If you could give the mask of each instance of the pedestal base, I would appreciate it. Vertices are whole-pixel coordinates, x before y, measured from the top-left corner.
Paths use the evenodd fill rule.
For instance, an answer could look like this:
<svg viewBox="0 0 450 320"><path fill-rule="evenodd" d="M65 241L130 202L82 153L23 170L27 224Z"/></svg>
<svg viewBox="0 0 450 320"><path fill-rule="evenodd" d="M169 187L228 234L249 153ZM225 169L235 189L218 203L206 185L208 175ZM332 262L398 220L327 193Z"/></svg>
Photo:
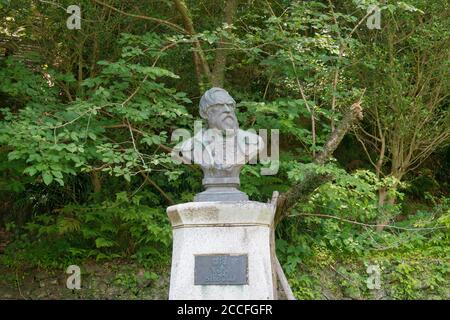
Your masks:
<svg viewBox="0 0 450 320"><path fill-rule="evenodd" d="M194 202L181 204L169 207L167 211L173 228L173 249L169 299L200 299L204 300L237 299L274 299L272 267L270 256L270 226L273 220L274 209L271 204L249 201L235 203L225 202Z"/></svg>
<svg viewBox="0 0 450 320"><path fill-rule="evenodd" d="M194 202L236 202L249 201L247 194L233 187L213 187L206 190L202 192L197 194L194 198Z"/></svg>

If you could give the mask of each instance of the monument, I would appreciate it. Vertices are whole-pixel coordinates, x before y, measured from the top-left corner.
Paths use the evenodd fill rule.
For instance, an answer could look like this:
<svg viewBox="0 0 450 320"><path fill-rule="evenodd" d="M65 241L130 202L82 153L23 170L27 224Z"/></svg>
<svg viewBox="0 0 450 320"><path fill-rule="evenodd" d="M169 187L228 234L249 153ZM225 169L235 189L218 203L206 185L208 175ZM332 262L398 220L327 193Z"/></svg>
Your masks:
<svg viewBox="0 0 450 320"><path fill-rule="evenodd" d="M247 163L254 163L260 149L264 147L263 140L257 134L240 129L235 112L235 101L223 88L212 88L205 92L200 101L200 116L208 121L208 130L200 132L175 147L175 154L186 163L194 163L200 166L204 174L202 182L205 190L195 196L194 201L169 207L167 211L173 230L173 248L169 299L274 299L274 292L270 242L270 226L272 225L275 209L273 204L250 201L247 195L239 190L240 182L239 175L243 165Z"/></svg>

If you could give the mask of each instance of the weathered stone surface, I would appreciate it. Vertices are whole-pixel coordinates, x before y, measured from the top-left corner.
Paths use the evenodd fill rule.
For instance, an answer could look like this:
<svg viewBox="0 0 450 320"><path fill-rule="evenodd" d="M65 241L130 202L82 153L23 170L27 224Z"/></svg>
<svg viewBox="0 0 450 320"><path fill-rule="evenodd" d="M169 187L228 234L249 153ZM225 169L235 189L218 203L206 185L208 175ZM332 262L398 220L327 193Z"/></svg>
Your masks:
<svg viewBox="0 0 450 320"><path fill-rule="evenodd" d="M221 226L252 225L270 226L274 217L272 215L273 205L254 201L232 203L228 202L194 202L179 204L168 208L167 212L173 227L175 228L199 225Z"/></svg>
<svg viewBox="0 0 450 320"><path fill-rule="evenodd" d="M271 204L250 201L237 203L223 202L195 202L181 204L169 207L167 211L173 227L173 249L169 299L273 299L273 291L269 241L271 224L273 219L274 209ZM239 255L248 255L248 284L242 285L195 285L194 280L195 272L195 255L218 255L230 254Z"/></svg>

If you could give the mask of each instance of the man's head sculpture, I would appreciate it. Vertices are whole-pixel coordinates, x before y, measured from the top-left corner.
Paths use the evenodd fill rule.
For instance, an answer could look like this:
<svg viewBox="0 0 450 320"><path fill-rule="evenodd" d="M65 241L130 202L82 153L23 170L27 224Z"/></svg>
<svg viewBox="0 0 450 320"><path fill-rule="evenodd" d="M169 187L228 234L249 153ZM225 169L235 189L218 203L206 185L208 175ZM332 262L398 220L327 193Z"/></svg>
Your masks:
<svg viewBox="0 0 450 320"><path fill-rule="evenodd" d="M234 111L235 109L236 103L226 90L220 88L214 87L205 92L200 101L199 108L199 112L201 117L208 120L209 128L212 128L222 130L232 129L239 130L239 125Z"/></svg>
<svg viewBox="0 0 450 320"><path fill-rule="evenodd" d="M248 197L245 193L238 190L240 183L239 174L243 165L256 157L259 149L263 148L264 144L261 138L252 132L240 130L235 111L236 101L223 89L215 87L205 92L200 101L199 108L200 116L208 121L208 130L198 133L175 148L185 162L194 162L202 168L204 175L202 183L206 190L196 195L194 201L198 202L211 201L248 201Z"/></svg>

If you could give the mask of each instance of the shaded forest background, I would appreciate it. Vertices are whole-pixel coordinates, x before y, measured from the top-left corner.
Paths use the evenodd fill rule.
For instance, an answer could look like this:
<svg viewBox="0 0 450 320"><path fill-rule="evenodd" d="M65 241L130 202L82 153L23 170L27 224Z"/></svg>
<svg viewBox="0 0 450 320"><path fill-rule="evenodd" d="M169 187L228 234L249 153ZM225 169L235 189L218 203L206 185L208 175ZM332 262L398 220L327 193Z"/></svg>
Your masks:
<svg viewBox="0 0 450 320"><path fill-rule="evenodd" d="M0 298L2 287L22 292L25 277L36 272L63 273L69 264L96 266L133 265L125 271L112 271L111 283L128 289L123 297L114 293L83 296L90 298L147 298L143 288L156 287L162 292L150 297L165 298L166 282L158 280L166 278L170 268L171 230L165 211L168 205L190 201L201 189L201 171L194 166L175 165L170 158L172 132L178 128L193 129L194 120L198 118L198 101L204 91L212 86L224 87L235 98L241 128L280 130L280 162L245 166L241 174L241 188L252 200L266 202L274 191L285 192L314 172L331 177L283 215L276 229L276 251L296 299L448 299L450 203L450 110L449 106L450 44L450 6L447 0L368 1L204 0L121 1L117 0L44 1L34 0L0 0ZM321 165L313 161L323 150L326 139L339 126L347 109L356 104L362 108L363 119L352 126L330 160ZM81 9L81 29L68 30L66 8L76 3ZM368 289L367 266L378 265L381 271L381 289ZM370 5L379 5L381 17L380 29L367 28ZM277 175L261 176L260 168L280 164Z"/></svg>

